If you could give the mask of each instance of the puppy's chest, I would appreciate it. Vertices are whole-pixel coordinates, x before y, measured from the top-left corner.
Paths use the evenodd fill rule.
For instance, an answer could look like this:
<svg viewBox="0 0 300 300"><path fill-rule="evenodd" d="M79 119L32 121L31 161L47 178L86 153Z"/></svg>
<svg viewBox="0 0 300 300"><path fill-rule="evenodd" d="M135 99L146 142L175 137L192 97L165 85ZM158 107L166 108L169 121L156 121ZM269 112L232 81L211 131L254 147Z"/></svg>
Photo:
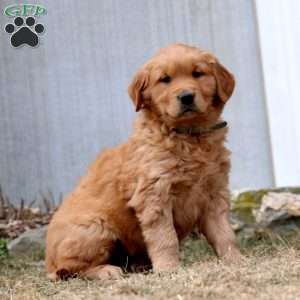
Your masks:
<svg viewBox="0 0 300 300"><path fill-rule="evenodd" d="M229 161L226 156L219 152L201 151L196 150L188 155L173 157L174 161L177 161L176 168L170 172L171 187L170 188L170 196L173 206L173 212L174 224L180 239L190 232L201 217L206 205L210 198L213 190L217 188L216 184L217 180L220 176L226 176L229 166Z"/></svg>
<svg viewBox="0 0 300 300"><path fill-rule="evenodd" d="M209 179L215 173L219 170L222 163L219 153L214 152L207 152L195 149L197 150L191 151L187 154L174 154L170 155L170 159L173 163L169 164L176 166L170 170L170 179L174 184L174 191L185 189L189 190L190 186L201 181Z"/></svg>
<svg viewBox="0 0 300 300"><path fill-rule="evenodd" d="M200 198L193 197L191 191L192 187L188 186L184 186L183 184L177 184L172 187L169 196L172 203L173 217L174 226L177 232L179 239L184 238L194 227L201 214L202 206L201 202L202 202Z"/></svg>
<svg viewBox="0 0 300 300"><path fill-rule="evenodd" d="M179 237L183 238L186 234L192 230L200 215L204 201L203 194L201 191L205 190L205 182L209 179L204 175L205 171L205 165L199 163L198 168L195 164L191 165L185 164L185 166L178 166L177 172L172 174L171 184L169 194L169 199L172 203L174 224ZM199 177L205 176L205 179L199 181ZM200 173L202 169L203 174Z"/></svg>

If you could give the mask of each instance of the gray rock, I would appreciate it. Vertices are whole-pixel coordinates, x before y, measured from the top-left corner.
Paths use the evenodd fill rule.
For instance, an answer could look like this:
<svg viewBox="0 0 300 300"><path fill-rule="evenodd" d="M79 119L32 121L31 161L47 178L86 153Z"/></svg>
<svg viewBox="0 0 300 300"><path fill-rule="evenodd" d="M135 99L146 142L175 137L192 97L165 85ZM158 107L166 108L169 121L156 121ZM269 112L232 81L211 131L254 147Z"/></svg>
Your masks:
<svg viewBox="0 0 300 300"><path fill-rule="evenodd" d="M244 228L236 233L238 240L248 240L254 238L257 234L257 229L255 227L251 226L245 226Z"/></svg>
<svg viewBox="0 0 300 300"><path fill-rule="evenodd" d="M300 227L300 187L285 187L287 188L263 189L255 191L249 191L245 190L233 192L232 197L231 224L239 239L247 240L248 239L256 236L269 235L274 233L281 236L286 236L292 234L299 233Z"/></svg>
<svg viewBox="0 0 300 300"><path fill-rule="evenodd" d="M237 218L233 215L230 215L230 222L233 230L236 232L242 231L244 229L246 225L243 221Z"/></svg>
<svg viewBox="0 0 300 300"><path fill-rule="evenodd" d="M258 224L265 227L273 224L276 222L286 220L293 217L300 217L300 195L289 193L276 193L270 192L263 197L261 205L259 209L254 212L255 217Z"/></svg>
<svg viewBox="0 0 300 300"><path fill-rule="evenodd" d="M43 251L45 247L45 242L47 229L47 225L43 227L26 231L17 238L8 243L8 248L9 252L14 255L33 255L39 252L39 251Z"/></svg>

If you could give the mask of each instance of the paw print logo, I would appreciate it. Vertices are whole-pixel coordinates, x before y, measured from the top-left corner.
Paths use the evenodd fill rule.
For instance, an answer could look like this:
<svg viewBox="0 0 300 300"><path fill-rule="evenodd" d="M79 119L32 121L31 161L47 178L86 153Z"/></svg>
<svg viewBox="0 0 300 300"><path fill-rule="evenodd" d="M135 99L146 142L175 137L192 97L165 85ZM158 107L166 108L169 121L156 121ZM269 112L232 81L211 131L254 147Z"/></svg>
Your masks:
<svg viewBox="0 0 300 300"><path fill-rule="evenodd" d="M5 26L5 31L10 34L12 34L11 39L11 45L14 47L18 47L22 45L26 44L32 47L36 47L39 43L39 35L43 33L45 29L43 24L38 23L37 25L35 19L31 16L30 16L26 18L25 23L23 18L21 17L16 17L14 20L14 24L10 23Z"/></svg>

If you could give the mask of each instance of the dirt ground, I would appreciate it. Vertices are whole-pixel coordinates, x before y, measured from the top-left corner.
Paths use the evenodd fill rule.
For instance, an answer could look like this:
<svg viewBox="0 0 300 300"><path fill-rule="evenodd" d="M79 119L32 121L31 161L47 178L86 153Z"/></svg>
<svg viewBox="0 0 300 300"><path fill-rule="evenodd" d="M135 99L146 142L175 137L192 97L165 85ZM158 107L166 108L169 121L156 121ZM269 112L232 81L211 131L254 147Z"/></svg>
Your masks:
<svg viewBox="0 0 300 300"><path fill-rule="evenodd" d="M189 238L182 250L182 266L177 272L170 274L130 274L122 280L101 282L76 279L62 282L51 282L45 276L44 263L35 258L13 259L1 259L0 264L0 300L33 300L40 299L67 300L122 299L126 300L149 299L157 300L164 299L223 299L289 299L293 300L300 299L300 234L291 238L262 238L242 243L241 247L246 259L237 265L226 265L215 258L205 241L193 240Z"/></svg>

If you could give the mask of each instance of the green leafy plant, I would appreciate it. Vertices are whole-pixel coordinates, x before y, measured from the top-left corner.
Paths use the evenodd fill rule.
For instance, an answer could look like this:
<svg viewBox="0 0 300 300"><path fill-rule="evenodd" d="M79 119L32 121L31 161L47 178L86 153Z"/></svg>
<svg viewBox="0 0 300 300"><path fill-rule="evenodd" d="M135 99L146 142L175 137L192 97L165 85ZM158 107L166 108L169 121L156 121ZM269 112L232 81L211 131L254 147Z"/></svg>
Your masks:
<svg viewBox="0 0 300 300"><path fill-rule="evenodd" d="M9 253L8 250L7 245L7 241L4 239L0 239L0 259L2 259L7 258Z"/></svg>

